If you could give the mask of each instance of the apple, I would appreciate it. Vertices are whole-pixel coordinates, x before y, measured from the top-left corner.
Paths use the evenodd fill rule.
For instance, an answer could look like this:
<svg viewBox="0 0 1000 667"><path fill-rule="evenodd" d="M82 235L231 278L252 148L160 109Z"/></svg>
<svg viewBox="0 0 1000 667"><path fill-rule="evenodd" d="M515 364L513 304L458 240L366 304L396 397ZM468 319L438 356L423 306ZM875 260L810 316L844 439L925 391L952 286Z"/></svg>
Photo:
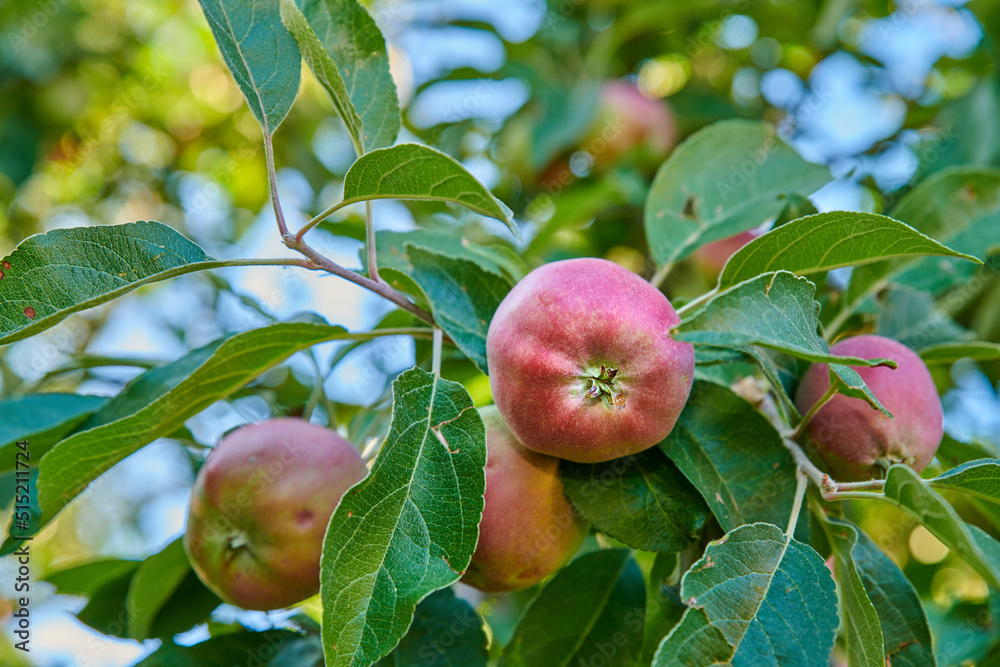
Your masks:
<svg viewBox="0 0 1000 667"><path fill-rule="evenodd" d="M486 347L491 389L499 412L517 440L532 450L578 462L600 462L642 451L662 441L673 427L688 398L693 381L694 353L692 345L673 340L668 331L680 321L667 297L636 274L605 259L583 258L552 262L532 271L509 292L495 313L488 330Z"/></svg>
<svg viewBox="0 0 1000 667"><path fill-rule="evenodd" d="M267 610L287 607L315 594L319 589L320 560L325 530L342 494L367 475L367 469L356 448L332 431L296 418L279 418L240 428L227 435L209 456L195 478L184 544L193 568L201 580L224 601L246 609Z"/></svg>
<svg viewBox="0 0 1000 667"><path fill-rule="evenodd" d="M559 459L529 450L514 438L494 406L480 409L487 431L487 454L485 503L476 550L463 577L464 582L485 592L503 592L521 590L537 583L563 566L577 550L588 532L588 525L578 516L565 496L559 473Z"/></svg>
<svg viewBox="0 0 1000 667"><path fill-rule="evenodd" d="M906 463L919 472L931 461L943 437L943 410L931 375L918 355L898 341L876 335L861 335L841 340L830 348L834 354L867 358L888 358L897 362L897 367L854 367L874 394L893 415L894 421L862 400L839 394L818 410L808 425L809 436L837 481L860 481L884 474L884 469L893 463ZM830 386L829 370L826 364L812 364L804 375L796 392L795 403L804 414L823 396Z"/></svg>
<svg viewBox="0 0 1000 667"><path fill-rule="evenodd" d="M677 140L677 130L675 121L669 106L661 100L647 98L632 82L624 80L611 80L604 83L601 90L597 111L589 129L584 134L580 147L594 157L594 168L598 170L606 169L615 164L625 154L635 150L642 151L645 156L661 159L673 148Z"/></svg>
<svg viewBox="0 0 1000 667"><path fill-rule="evenodd" d="M694 263L705 276L713 280L718 277L730 257L748 243L767 231L763 228L759 227L754 229L745 231L738 234L705 244L697 249L692 255Z"/></svg>

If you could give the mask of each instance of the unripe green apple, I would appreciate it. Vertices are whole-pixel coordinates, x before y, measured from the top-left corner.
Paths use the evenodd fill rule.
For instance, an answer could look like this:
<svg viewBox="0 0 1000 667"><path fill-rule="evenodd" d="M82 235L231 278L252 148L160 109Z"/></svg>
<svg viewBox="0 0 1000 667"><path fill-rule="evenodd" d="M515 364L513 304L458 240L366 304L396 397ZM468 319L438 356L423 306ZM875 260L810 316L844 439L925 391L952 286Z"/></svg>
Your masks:
<svg viewBox="0 0 1000 667"><path fill-rule="evenodd" d="M687 400L693 382L694 356L692 345L673 340L668 332L680 320L667 298L639 276L606 259L584 258L552 262L532 271L510 291L497 310L487 332L487 349L490 383L496 405L514 436L529 449L578 462L601 462L639 452L660 443L672 429Z"/></svg>
<svg viewBox="0 0 1000 667"><path fill-rule="evenodd" d="M225 601L245 609L268 610L291 606L318 592L321 549L327 525L344 492L367 475L367 469L356 448L332 431L296 418L279 418L240 428L227 435L210 454L195 479L184 544L193 568L205 585Z"/></svg>
<svg viewBox="0 0 1000 667"><path fill-rule="evenodd" d="M486 592L517 591L537 583L563 566L578 549L588 530L587 524L577 515L565 496L559 473L559 459L531 451L519 443L509 431L495 407L491 406L480 411L487 428L487 454L485 503L478 543L470 564L463 578L464 582Z"/></svg>
<svg viewBox="0 0 1000 667"><path fill-rule="evenodd" d="M873 408L864 400L837 394L814 415L808 426L810 438L837 481L858 481L880 476L883 468L892 463L906 463L919 472L931 461L943 437L943 411L932 377L920 357L906 346L894 340L876 335L861 335L842 340L831 347L832 354L868 358L888 358L894 360L898 367L854 368L879 400L895 416L893 420ZM804 375L796 393L796 406L804 414L825 394L830 385L829 370L826 364L813 364Z"/></svg>

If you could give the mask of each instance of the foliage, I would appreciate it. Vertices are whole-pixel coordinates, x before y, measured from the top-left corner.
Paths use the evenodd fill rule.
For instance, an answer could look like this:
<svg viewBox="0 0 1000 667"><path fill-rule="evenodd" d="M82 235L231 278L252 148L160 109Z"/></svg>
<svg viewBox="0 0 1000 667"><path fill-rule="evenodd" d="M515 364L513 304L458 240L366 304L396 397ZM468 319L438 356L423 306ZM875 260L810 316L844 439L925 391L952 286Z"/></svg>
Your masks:
<svg viewBox="0 0 1000 667"><path fill-rule="evenodd" d="M101 477L156 441L173 443L193 472L213 442L197 427L215 408L313 419L343 432L371 458L369 476L344 496L325 533L319 596L269 628L222 624L218 600L193 573L177 538L139 559L100 557L43 572L58 594L85 597L76 618L100 634L159 643L142 665L230 664L250 656L260 664L500 666L611 665L930 665L999 659L1000 582L1000 460L995 444L948 436L923 477L905 465L890 466L884 479L839 484L818 467L800 415L789 399L807 363L829 362L835 389L893 417L853 368L896 362L836 356L829 345L840 336L872 331L901 340L921 354L946 399L970 367L994 383L1000 375L1000 146L995 13L987 2L954 11L981 24L988 37L965 59L941 59L924 94L914 94L899 129L845 158L812 150L801 126L827 93L809 83L816 64L841 53L872 75L861 26L907 19L877 3L736 3L757 34L744 46L727 43L733 13L725 3L551 2L529 38L515 39L494 21L452 9L433 15L435 29L476 30L501 46L507 60L493 71L457 66L407 82L394 58L399 7L345 0L200 0L199 4L160 0L139 13L88 15L89 3L58 3L45 35L16 26L0 48L0 86L10 102L0 115L0 445L0 500L13 511L0 553L9 554L31 536L47 563L87 502L101 502ZM534 590L508 596L481 596L457 585L475 550L483 508L486 432L476 407L490 403L485 341L494 311L528 270L553 260L603 256L639 273L669 296L682 321L665 333L697 349L695 385L674 430L652 450L599 464L561 464L565 494L594 531L574 560ZM599 160L610 142L626 142L637 119L601 118L600 82L626 77L670 114L681 141L668 155L638 140ZM121 311L153 303L151 321L176 353L156 360L92 351ZM377 386L367 402L335 386L345 366L390 344L404 347L408 368L376 368ZM887 184L862 167L908 141L917 163L906 181ZM697 267L714 243L755 228L760 232L713 274ZM244 294L228 277L280 271L285 289L269 300ZM779 66L801 87L799 101L781 105L761 94L761 78ZM833 182L855 186L864 210L825 210L816 192ZM492 87L517 79L532 91L521 106L491 116ZM421 121L421 101L454 83L465 87L464 103ZM24 503L14 483L15 457L25 439L31 444L31 495ZM316 276L322 311L292 314L295 287ZM246 256L263 221L280 257ZM354 300L351 284L380 298L377 318ZM297 196L289 169L323 197ZM204 631L190 647L178 636L196 627ZM395 211L407 225L383 224Z"/></svg>

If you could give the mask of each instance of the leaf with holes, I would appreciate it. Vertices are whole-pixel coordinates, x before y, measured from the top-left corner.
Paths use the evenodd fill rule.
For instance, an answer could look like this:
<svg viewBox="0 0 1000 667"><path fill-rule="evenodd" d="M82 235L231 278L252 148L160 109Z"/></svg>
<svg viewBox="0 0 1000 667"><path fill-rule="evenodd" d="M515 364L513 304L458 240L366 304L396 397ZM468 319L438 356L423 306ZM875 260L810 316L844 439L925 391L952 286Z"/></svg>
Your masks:
<svg viewBox="0 0 1000 667"><path fill-rule="evenodd" d="M416 367L399 375L393 383L393 412L390 430L368 477L345 494L332 517L325 539L321 564L321 596L323 604L323 641L327 664L334 667L373 663L390 652L405 634L412 621L417 604L428 595L457 581L468 566L478 538L478 527L484 504L486 449L485 427L466 390L460 384L440 379Z"/></svg>
<svg viewBox="0 0 1000 667"><path fill-rule="evenodd" d="M731 120L715 123L693 134L677 147L659 169L649 191L644 214L645 229L652 254L662 264L673 263L689 255L700 246L753 228L778 215L784 207L788 195L809 195L831 180L829 169L806 161L777 136L773 126L759 121Z"/></svg>

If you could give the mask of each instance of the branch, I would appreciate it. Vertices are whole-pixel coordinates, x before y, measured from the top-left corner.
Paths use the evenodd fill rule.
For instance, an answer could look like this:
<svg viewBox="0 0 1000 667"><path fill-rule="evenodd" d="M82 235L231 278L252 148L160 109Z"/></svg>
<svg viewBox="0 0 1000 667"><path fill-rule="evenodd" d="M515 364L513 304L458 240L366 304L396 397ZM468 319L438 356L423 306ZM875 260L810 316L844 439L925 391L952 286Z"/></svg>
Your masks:
<svg viewBox="0 0 1000 667"><path fill-rule="evenodd" d="M284 239L289 233L280 204L277 187L276 178L273 149L273 138L266 131L264 134L264 144L267 170L272 204L276 218L280 236Z"/></svg>

